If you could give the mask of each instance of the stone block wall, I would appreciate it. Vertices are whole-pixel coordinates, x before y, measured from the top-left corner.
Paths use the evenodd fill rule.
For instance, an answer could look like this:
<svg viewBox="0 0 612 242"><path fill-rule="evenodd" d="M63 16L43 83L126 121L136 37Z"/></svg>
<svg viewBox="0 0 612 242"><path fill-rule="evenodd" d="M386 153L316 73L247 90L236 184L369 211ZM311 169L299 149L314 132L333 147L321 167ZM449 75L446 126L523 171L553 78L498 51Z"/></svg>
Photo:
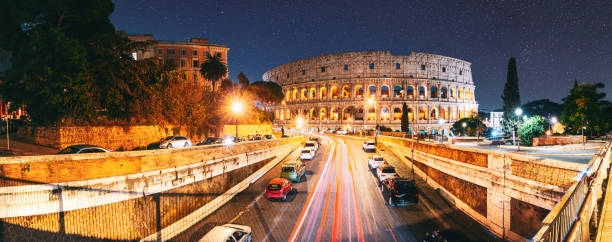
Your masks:
<svg viewBox="0 0 612 242"><path fill-rule="evenodd" d="M260 135L268 134L272 134L272 125L270 124L249 124L245 125L238 125L238 136L241 137L245 137L249 135L262 134ZM236 135L236 126L234 125L224 125L223 131L223 135L234 136Z"/></svg>
<svg viewBox="0 0 612 242"><path fill-rule="evenodd" d="M532 139L533 143L533 146L539 146L556 145L577 144L579 144L586 140L586 137L580 136L546 136L542 137L534 138Z"/></svg>

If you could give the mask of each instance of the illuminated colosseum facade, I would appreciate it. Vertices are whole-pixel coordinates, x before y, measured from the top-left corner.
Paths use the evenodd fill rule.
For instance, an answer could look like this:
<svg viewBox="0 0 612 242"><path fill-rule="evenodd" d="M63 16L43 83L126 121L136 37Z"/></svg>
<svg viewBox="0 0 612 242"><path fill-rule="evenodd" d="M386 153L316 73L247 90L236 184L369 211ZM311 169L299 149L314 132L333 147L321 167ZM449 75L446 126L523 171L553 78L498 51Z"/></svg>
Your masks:
<svg viewBox="0 0 612 242"><path fill-rule="evenodd" d="M431 54L414 52L407 56L395 56L387 51L370 51L368 52L350 52L312 57L294 61L274 68L263 74L263 80L277 82L282 86L285 98L282 104L271 106L271 111L276 125L287 127L294 127L299 123L304 127L326 129L330 128L334 129L339 128L352 130L373 129L377 125L382 125L399 131L401 124L402 105L406 103L410 111L409 116L411 130L432 133L447 133L450 126L460 118L477 116L478 105L474 97L475 88L472 78L471 63L450 57Z"/></svg>

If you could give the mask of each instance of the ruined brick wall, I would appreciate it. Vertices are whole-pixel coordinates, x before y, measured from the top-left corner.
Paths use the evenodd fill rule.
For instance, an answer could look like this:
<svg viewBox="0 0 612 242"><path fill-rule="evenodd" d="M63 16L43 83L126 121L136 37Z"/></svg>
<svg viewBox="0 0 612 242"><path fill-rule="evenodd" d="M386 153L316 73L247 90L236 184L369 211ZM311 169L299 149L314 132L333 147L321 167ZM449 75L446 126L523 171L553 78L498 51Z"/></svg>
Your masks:
<svg viewBox="0 0 612 242"><path fill-rule="evenodd" d="M513 175L544 183L566 188L568 188L575 182L573 179L578 173L576 169L565 169L561 167L555 167L537 163L518 160L516 159L512 159L511 167Z"/></svg>
<svg viewBox="0 0 612 242"><path fill-rule="evenodd" d="M542 225L543 220L549 212L549 210L530 204L514 198L511 198L511 223L510 230L526 238L532 238L538 230Z"/></svg>
<svg viewBox="0 0 612 242"><path fill-rule="evenodd" d="M586 140L586 137L580 136L546 136L542 137L534 138L532 139L533 143L533 146L539 146L556 145L575 144L579 144Z"/></svg>
<svg viewBox="0 0 612 242"><path fill-rule="evenodd" d="M266 160L205 180L156 194L105 205L57 213L0 219L0 240L9 241L38 241L49 240L58 241L73 240L97 241L101 239L124 240L136 240L141 239L169 225L199 208L241 181L273 159L273 157Z"/></svg>

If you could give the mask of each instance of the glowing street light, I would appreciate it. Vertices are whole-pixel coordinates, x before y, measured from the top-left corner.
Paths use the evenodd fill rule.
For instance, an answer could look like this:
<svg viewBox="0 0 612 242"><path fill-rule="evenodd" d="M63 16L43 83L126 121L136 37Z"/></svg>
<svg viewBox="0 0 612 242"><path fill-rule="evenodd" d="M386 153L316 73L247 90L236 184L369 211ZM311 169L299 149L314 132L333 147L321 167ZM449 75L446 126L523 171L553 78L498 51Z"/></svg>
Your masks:
<svg viewBox="0 0 612 242"><path fill-rule="evenodd" d="M523 112L521 108L517 108L515 111L515 114L518 116L520 116Z"/></svg>
<svg viewBox="0 0 612 242"><path fill-rule="evenodd" d="M301 128L304 122L304 120L300 117L296 120L296 124L298 129Z"/></svg>
<svg viewBox="0 0 612 242"><path fill-rule="evenodd" d="M551 122L553 125L557 123L557 118L556 117L552 117L551 120Z"/></svg>
<svg viewBox="0 0 612 242"><path fill-rule="evenodd" d="M242 103L239 101L234 101L232 104L232 111L235 117L235 131L236 133L235 138L235 142L239 141L238 140L238 133L237 118L239 114L241 114L244 108Z"/></svg>
<svg viewBox="0 0 612 242"><path fill-rule="evenodd" d="M523 117L523 121L527 121L528 118L525 114Z"/></svg>
<svg viewBox="0 0 612 242"><path fill-rule="evenodd" d="M367 102L368 102L369 105L374 105L375 101L372 97L370 97Z"/></svg>
<svg viewBox="0 0 612 242"><path fill-rule="evenodd" d="M520 131L519 133L520 127L520 117L523 112L521 108L520 107L515 109L515 113L517 117L517 130L518 140L517 147L517 151L520 151Z"/></svg>

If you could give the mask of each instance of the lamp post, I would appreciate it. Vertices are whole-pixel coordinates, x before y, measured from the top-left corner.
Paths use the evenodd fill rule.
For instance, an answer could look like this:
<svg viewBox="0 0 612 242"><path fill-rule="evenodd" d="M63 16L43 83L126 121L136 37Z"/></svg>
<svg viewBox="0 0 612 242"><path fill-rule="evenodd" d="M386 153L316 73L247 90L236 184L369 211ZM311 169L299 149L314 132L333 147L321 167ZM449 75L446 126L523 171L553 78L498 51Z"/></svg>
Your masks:
<svg viewBox="0 0 612 242"><path fill-rule="evenodd" d="M553 116L550 120L550 127L549 129L551 130L551 134L553 133L552 128L557 122L557 118Z"/></svg>
<svg viewBox="0 0 612 242"><path fill-rule="evenodd" d="M520 151L520 131L519 133L520 127L520 117L522 113L522 109L521 108L517 108L515 111L515 113L517 117L517 132L518 140L517 147L517 151Z"/></svg>
<svg viewBox="0 0 612 242"><path fill-rule="evenodd" d="M582 131L582 135L581 133L582 137L583 149L585 148L585 140L584 131L586 128L586 126L582 126L581 131Z"/></svg>
<svg viewBox="0 0 612 242"><path fill-rule="evenodd" d="M467 124L464 122L462 122L463 131L462 129L463 133L464 134L462 135L467 136L465 128L466 128Z"/></svg>
<svg viewBox="0 0 612 242"><path fill-rule="evenodd" d="M232 105L232 111L234 115L235 119L235 133L236 131L235 138L235 142L238 142L238 131L237 120L238 116L243 110L243 105L241 102L237 101L235 101Z"/></svg>

